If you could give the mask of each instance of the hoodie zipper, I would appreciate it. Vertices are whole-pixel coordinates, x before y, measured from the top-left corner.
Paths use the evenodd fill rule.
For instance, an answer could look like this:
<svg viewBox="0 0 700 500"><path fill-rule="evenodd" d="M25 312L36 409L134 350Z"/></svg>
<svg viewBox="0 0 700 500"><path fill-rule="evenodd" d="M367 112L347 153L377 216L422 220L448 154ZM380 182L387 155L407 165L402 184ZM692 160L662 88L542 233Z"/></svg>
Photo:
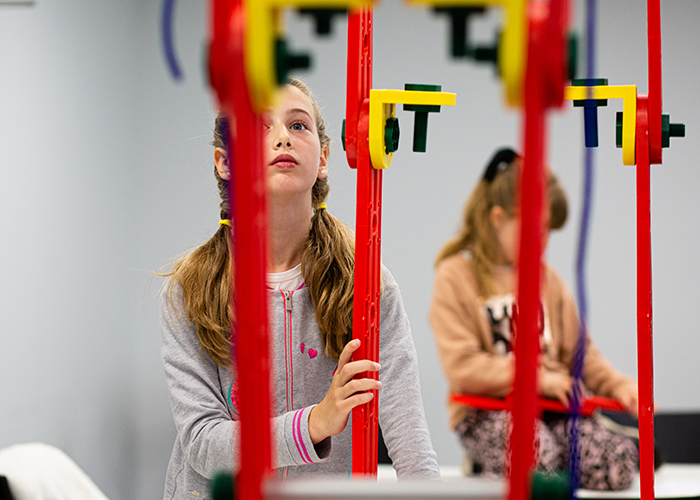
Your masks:
<svg viewBox="0 0 700 500"><path fill-rule="evenodd" d="M293 378L294 374L293 367L293 342L292 337L293 333L292 322L292 301L293 291L283 291L282 294L284 298L285 314L285 351L288 353L285 357L289 359L287 391L288 411L294 410L294 405L293 398L294 394L293 389ZM291 379L291 385L289 382Z"/></svg>

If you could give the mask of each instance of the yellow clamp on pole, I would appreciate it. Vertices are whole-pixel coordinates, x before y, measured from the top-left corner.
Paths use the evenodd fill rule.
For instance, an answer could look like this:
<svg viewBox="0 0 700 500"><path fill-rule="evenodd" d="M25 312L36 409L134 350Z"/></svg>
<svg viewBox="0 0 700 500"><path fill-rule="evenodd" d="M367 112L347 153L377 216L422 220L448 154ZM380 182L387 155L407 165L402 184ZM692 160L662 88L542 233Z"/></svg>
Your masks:
<svg viewBox="0 0 700 500"><path fill-rule="evenodd" d="M425 91L390 90L372 89L370 93L369 116L369 149L372 166L376 169L385 169L390 166L394 152L386 153L385 131L387 120L396 117L396 104L429 105L435 106L440 105L454 106L456 102L456 94L452 93Z"/></svg>
<svg viewBox="0 0 700 500"><path fill-rule="evenodd" d="M635 85L611 86L604 85L602 86L569 86L565 87L564 100L579 100L594 99L598 100L609 99L623 99L622 145L622 153L623 165L632 166L636 164L635 147L636 119L636 111L637 89Z"/></svg>
<svg viewBox="0 0 700 500"><path fill-rule="evenodd" d="M410 4L421 4L439 8L478 7L502 6L504 11L503 27L498 52L498 62L499 72L505 84L506 103L512 107L520 107L523 102L524 76L526 56L527 38L527 25L526 12L527 0L406 0Z"/></svg>
<svg viewBox="0 0 700 500"><path fill-rule="evenodd" d="M278 85L276 62L276 45L284 33L284 25L281 10L286 7L301 9L351 9L373 5L374 0L244 0L247 18L245 40L245 61L246 75L253 106L257 112L261 112L272 104Z"/></svg>

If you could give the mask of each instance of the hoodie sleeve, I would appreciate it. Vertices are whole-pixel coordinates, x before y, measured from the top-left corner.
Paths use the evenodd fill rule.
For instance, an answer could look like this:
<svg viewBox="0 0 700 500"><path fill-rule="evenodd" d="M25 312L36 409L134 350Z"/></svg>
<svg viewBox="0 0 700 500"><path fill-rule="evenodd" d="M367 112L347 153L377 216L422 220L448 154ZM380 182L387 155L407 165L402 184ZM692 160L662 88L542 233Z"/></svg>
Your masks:
<svg viewBox="0 0 700 500"><path fill-rule="evenodd" d="M421 395L416 352L407 318L398 286L386 268L383 268L384 290L382 297L380 319L380 360L381 368L379 376L382 385L379 396L380 421L386 445L399 479L410 478L439 478L440 474L435 452L433 449L425 416Z"/></svg>
<svg viewBox="0 0 700 500"><path fill-rule="evenodd" d="M597 395L608 397L613 397L616 390L627 384L637 385L633 379L625 376L613 367L610 362L603 357L590 338L590 334L586 331L586 347L583 371L583 379L587 388ZM579 317L573 295L557 273L552 270L551 275L556 283L556 288L560 291L562 312L563 334L561 359L571 370L579 334Z"/></svg>
<svg viewBox="0 0 700 500"><path fill-rule="evenodd" d="M496 397L502 397L511 392L514 376L514 362L512 357L497 355L493 352L492 342L480 321L481 307L473 277L464 264L460 255L441 261L437 268L429 314L430 322L437 346L441 364L451 389L460 393Z"/></svg>
<svg viewBox="0 0 700 500"><path fill-rule="evenodd" d="M219 368L199 342L194 325L186 319L181 307L172 307L167 284L161 296L160 308L161 330L161 353L178 440L188 462L195 471L205 477L210 478L220 469L237 470L241 461L238 447L240 427L237 415L229 411L228 396L222 392L219 377ZM308 418L313 405L277 416L271 419L273 441L276 447L273 458L273 468L320 462L330 455L330 438L313 446L308 429ZM177 305L181 304L179 287L175 286L173 290L173 302Z"/></svg>

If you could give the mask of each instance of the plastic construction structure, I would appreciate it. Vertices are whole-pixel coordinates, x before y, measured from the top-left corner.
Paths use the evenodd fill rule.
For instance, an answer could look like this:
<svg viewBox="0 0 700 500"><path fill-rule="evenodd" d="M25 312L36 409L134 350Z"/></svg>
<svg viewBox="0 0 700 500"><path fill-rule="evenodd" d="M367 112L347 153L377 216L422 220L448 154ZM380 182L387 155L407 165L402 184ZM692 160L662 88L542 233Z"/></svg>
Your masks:
<svg viewBox="0 0 700 500"><path fill-rule="evenodd" d="M648 95L638 94L635 86L608 87L606 79L591 79L575 81L573 87L566 88L566 98L574 100L574 105L584 107L584 125L587 147L597 147L597 107L606 105L609 98L623 98L623 112L616 115L616 145L622 148L623 165L636 165L637 217L637 328L640 458L641 500L650 500L654 498L654 447L653 354L651 230L651 199L650 164L662 164L662 148L670 146L670 137L685 137L685 126L681 124L671 124L669 115L662 114L660 0L647 0L648 54Z"/></svg>
<svg viewBox="0 0 700 500"><path fill-rule="evenodd" d="M266 191L263 161L261 112L270 102L284 71L290 67L290 57L280 47L281 33L279 11L285 5L315 9L353 7L366 2L333 0L315 1L211 0L210 8L209 80L223 112L229 119L229 145L233 145L230 191L234 233L240 236L234 246L234 265L236 269L232 297L236 311L236 331L246 331L245 335L236 336L235 350L248 353L235 361L240 371L240 443L241 465L235 481L236 496L245 499L261 499L263 495L263 482L272 470L270 415L271 411L269 372L269 328L265 288L266 256ZM234 292L242 289L247 291L242 294Z"/></svg>
<svg viewBox="0 0 700 500"><path fill-rule="evenodd" d="M350 13L348 25L348 55L346 117L344 123L343 142L350 167L357 169L356 245L353 310L353 338L360 339L362 343L353 358L379 361L379 334L381 290L381 245L382 171L389 167L399 142L399 129L395 104L404 103L404 110L415 112L414 151L426 151L427 116L428 112L439 112L441 105L455 105L456 94L442 93L439 86L406 84L407 90L372 90L372 10L365 8ZM352 475L377 475L378 413L378 393L371 401L352 411ZM358 374L359 378L377 378L376 372Z"/></svg>
<svg viewBox="0 0 700 500"><path fill-rule="evenodd" d="M450 399L453 403L473 408L489 411L512 411L512 398L508 397L504 398L496 398L462 394L451 394ZM598 410L617 412L624 412L625 410L619 402L612 399L596 396L592 396L585 399L579 410L579 414L583 416L591 416ZM565 414L570 413L570 408L555 400L540 397L538 400L538 407L539 411L547 411Z"/></svg>
<svg viewBox="0 0 700 500"><path fill-rule="evenodd" d="M372 89L372 1L365 0L210 0L209 82L230 125L228 142L232 165L231 194L234 230L238 237L234 249L235 281L231 291L237 314L236 329L247 333L236 337L235 349L248 353L237 360L240 376L240 469L234 481L221 480L215 488L222 498L262 499L266 492L284 488L276 483L264 486L272 467L270 422L269 339L265 280L266 260L266 210L261 111L269 104L288 70L310 64L309 58L288 53L283 36L281 9L290 5L316 17L318 34L329 33L332 17L349 9L346 119L343 126L343 142L350 167L358 170L355 280L353 336L364 341L354 358L378 360L380 296L382 173L389 166L400 139L395 104L404 103L404 110L415 112L414 151L426 151L427 113L440 111L440 106L456 104L454 94L442 93L440 87L409 84L404 91ZM507 495L510 500L534 498L564 498L571 493L557 481L546 482L533 473L535 420L539 409L551 403L537 400L536 371L538 354L541 238L545 148L548 111L571 99L584 109L587 146L597 144L597 107L606 105L609 99L623 99L623 110L617 124L624 165L637 165L638 323L638 364L642 500L653 500L653 392L650 218L650 164L660 164L662 150L672 136L684 136L684 127L661 113L661 71L660 0L648 0L649 95L637 95L635 86L608 86L604 79L586 79L566 88L572 69L568 0L408 0L448 10L453 17L453 47L472 56L479 51L468 46L467 17L485 6L499 5L505 9L505 25L494 53L505 84L507 104L523 108L523 162L521 177L521 232L517 296L518 304L515 380L513 392L506 401L470 402L512 408L511 468ZM353 411L353 474L376 474L378 397ZM170 39L174 0L165 0L163 14L165 56L172 69L177 64ZM615 405L599 399L583 403L583 411ZM431 485L431 491L440 492L440 485ZM358 377L377 377L375 372Z"/></svg>

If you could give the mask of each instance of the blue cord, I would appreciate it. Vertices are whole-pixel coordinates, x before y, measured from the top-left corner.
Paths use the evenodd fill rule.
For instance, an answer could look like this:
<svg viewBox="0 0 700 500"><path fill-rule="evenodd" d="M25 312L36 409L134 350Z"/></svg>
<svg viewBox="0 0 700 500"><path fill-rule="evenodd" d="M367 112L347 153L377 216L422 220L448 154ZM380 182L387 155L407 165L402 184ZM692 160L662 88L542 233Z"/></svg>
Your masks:
<svg viewBox="0 0 700 500"><path fill-rule="evenodd" d="M578 432L579 416L582 398L581 388L582 374L585 356L587 329L587 287L585 270L587 242L590 223L590 217L594 171L594 148L585 148L585 165L583 195L583 205L580 226L577 260L577 294L580 315L579 336L576 347L573 366L573 385L571 405L571 415L569 431L569 446L571 489L572 499L579 486L580 478L580 461ZM587 41L586 60L586 78L593 78L595 74L595 15L596 9L595 0L587 0L587 16L586 37Z"/></svg>
<svg viewBox="0 0 700 500"><path fill-rule="evenodd" d="M173 41L173 32L172 28L174 15L174 8L175 0L163 0L163 5L161 22L162 42L168 68L174 80L179 81L182 79L182 73L176 57Z"/></svg>

